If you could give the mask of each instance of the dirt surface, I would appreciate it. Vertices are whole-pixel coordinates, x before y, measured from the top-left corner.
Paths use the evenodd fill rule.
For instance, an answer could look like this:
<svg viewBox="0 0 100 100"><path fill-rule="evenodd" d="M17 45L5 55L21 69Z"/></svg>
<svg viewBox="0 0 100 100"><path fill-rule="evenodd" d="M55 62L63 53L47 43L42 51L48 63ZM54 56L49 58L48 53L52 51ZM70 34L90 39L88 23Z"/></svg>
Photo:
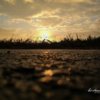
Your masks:
<svg viewBox="0 0 100 100"><path fill-rule="evenodd" d="M37 50L0 50L0 100L100 100L100 91L96 91L100 89L100 50L39 50L35 49ZM91 87L91 91L89 91L90 89Z"/></svg>

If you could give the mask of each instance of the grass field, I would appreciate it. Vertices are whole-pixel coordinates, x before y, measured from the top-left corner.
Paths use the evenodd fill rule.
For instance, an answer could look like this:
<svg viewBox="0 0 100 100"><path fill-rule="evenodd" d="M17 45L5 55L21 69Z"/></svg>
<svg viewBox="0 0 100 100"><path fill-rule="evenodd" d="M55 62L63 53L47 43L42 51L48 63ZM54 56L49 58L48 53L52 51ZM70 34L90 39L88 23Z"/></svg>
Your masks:
<svg viewBox="0 0 100 100"><path fill-rule="evenodd" d="M78 37L77 35L77 39L74 39L70 37L67 37L62 40L59 42L54 41L50 42L46 42L40 41L42 42L33 41L30 39L29 38L25 40L21 39L17 39L17 40L12 39L6 40L7 39L0 40L0 49L100 49L100 37L91 37L90 35L86 38L88 39L83 39L83 40L78 38Z"/></svg>

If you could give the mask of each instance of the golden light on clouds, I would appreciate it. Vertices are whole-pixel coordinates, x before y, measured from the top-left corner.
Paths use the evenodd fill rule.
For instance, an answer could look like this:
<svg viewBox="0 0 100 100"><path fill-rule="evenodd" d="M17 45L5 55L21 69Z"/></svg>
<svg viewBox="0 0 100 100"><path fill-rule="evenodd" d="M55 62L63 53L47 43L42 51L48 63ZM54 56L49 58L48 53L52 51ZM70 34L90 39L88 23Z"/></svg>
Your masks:
<svg viewBox="0 0 100 100"><path fill-rule="evenodd" d="M32 3L34 1L32 0L25 0L25 2L29 2Z"/></svg>
<svg viewBox="0 0 100 100"><path fill-rule="evenodd" d="M6 2L11 4L15 4L15 0L3 0Z"/></svg>
<svg viewBox="0 0 100 100"><path fill-rule="evenodd" d="M6 33L10 38L12 34L18 30L17 33L20 34L26 34L22 36L27 36L27 35L27 31L29 30L35 35L37 35L36 38L40 36L42 41L46 36L48 38L46 39L52 40L51 37L56 36L55 40L58 41L58 39L63 38L62 36L66 36L67 32L69 34L71 33L81 35L81 37L84 37L90 35L96 36L98 32L99 34L100 32L100 0L0 0L0 31L1 35L0 37L5 38L6 38ZM24 38L28 38L29 36L29 34L28 33L28 37L22 37ZM6 32L6 30L8 30L8 35ZM47 31L42 33L41 32L41 31ZM40 32L41 34L41 35L39 34ZM85 36L82 35L85 34ZM10 31L13 30L15 31ZM2 30L2 34L1 32Z"/></svg>

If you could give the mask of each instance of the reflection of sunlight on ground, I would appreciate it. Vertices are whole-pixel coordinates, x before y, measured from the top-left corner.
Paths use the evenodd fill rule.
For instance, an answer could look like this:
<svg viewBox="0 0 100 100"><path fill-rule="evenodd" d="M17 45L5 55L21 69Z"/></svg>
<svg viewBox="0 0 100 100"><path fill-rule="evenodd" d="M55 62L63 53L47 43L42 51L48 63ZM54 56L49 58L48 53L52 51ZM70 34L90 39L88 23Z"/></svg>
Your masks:
<svg viewBox="0 0 100 100"><path fill-rule="evenodd" d="M19 50L21 51L15 50L11 50L11 54L7 54L7 50L0 50L0 90L2 95L0 95L0 100L9 100L12 98L12 100L48 100L46 99L55 100L76 100L86 100L86 96L87 97L91 98L87 100L91 100L99 100L98 97L100 96L96 95L94 99L94 95L85 91L89 88L98 89L100 88L100 79L99 81L100 75L99 71L100 69L100 51L96 51L78 50L51 50ZM5 98L7 94L7 99L5 99Z"/></svg>
<svg viewBox="0 0 100 100"><path fill-rule="evenodd" d="M49 54L50 56L51 50L45 50L44 52L43 50L43 54Z"/></svg>
<svg viewBox="0 0 100 100"><path fill-rule="evenodd" d="M52 80L52 77L44 77L39 80L42 82L48 82Z"/></svg>
<svg viewBox="0 0 100 100"><path fill-rule="evenodd" d="M69 68L65 70L61 69L49 70L45 70L42 74L47 76L51 76L59 74L66 74L70 75L71 73L71 68Z"/></svg>

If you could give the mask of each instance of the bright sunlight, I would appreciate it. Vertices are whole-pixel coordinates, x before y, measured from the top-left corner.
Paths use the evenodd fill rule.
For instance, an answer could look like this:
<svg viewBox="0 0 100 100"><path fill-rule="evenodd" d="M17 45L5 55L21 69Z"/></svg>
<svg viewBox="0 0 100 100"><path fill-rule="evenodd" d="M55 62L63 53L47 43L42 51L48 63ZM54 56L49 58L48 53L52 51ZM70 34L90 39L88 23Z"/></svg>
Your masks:
<svg viewBox="0 0 100 100"><path fill-rule="evenodd" d="M50 33L47 31L42 31L41 34L41 40L45 40L43 39L48 40L50 39L49 35L50 37Z"/></svg>
<svg viewBox="0 0 100 100"><path fill-rule="evenodd" d="M42 40L46 39L46 40L50 39L48 37L48 34L42 34Z"/></svg>

